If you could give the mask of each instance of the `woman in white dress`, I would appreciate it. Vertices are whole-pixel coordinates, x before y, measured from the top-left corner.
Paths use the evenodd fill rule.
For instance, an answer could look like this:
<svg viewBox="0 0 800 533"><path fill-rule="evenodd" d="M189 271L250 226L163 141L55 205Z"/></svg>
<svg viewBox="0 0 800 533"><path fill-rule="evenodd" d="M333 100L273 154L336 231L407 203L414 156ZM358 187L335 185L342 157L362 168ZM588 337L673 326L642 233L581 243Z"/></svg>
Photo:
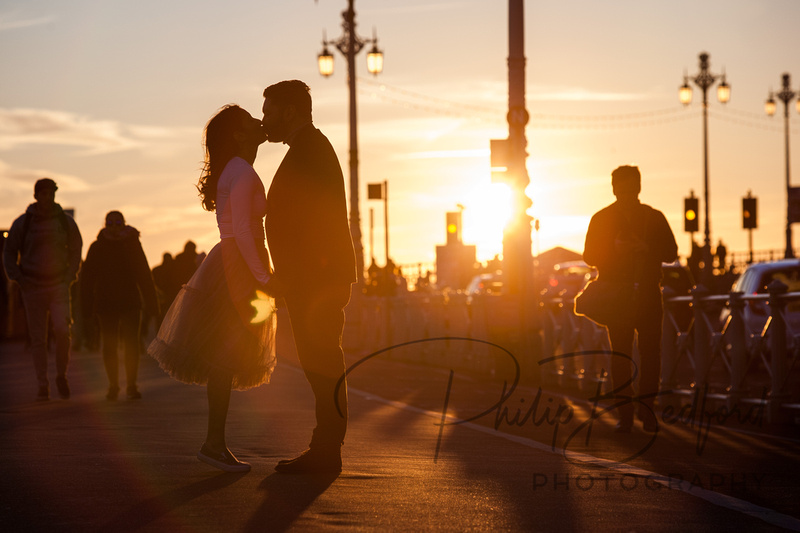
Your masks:
<svg viewBox="0 0 800 533"><path fill-rule="evenodd" d="M168 311L157 336L148 348L148 352L171 377L186 383L206 385L209 409L207 438L197 456L200 460L228 472L245 472L250 470L250 464L238 460L225 444L225 426L232 389L244 390L267 382L275 365L275 327L274 299L267 295L271 272L269 256L265 247L264 218L266 207L264 186L253 167L258 148L267 139L260 122L237 105L227 105L208 122L205 131L205 164L198 186L204 209L215 212L220 238L188 283L184 285Z"/></svg>

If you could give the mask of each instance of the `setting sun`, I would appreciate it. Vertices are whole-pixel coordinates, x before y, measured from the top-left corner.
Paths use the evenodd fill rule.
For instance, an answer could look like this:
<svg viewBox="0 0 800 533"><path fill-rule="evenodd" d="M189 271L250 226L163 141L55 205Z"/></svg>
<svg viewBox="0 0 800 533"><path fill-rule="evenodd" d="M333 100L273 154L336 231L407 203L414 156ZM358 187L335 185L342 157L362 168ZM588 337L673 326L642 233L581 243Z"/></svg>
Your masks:
<svg viewBox="0 0 800 533"><path fill-rule="evenodd" d="M511 190L506 184L488 183L476 187L467 198L463 211L464 243L475 244L479 261L487 261L497 255L502 255L503 230L511 215Z"/></svg>

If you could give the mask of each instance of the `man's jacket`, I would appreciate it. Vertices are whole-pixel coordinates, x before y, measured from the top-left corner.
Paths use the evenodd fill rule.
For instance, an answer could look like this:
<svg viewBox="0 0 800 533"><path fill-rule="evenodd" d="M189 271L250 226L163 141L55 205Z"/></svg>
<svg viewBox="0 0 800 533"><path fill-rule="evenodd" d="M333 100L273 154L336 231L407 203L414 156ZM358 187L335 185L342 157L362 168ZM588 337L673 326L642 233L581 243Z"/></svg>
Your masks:
<svg viewBox="0 0 800 533"><path fill-rule="evenodd" d="M76 278L80 267L82 240L79 229L73 218L65 213L59 204L55 204L51 210L43 212L39 203L34 203L27 208L26 213L17 218L12 225L4 247L3 262L8 278L18 282L23 288L27 286L51 286L63 283L71 284Z"/></svg>
<svg viewBox="0 0 800 533"><path fill-rule="evenodd" d="M355 256L347 218L346 201L342 171L333 148L327 138L310 123L298 132L274 177L267 196L266 233L275 273L290 290L313 286L351 283L356 281Z"/></svg>

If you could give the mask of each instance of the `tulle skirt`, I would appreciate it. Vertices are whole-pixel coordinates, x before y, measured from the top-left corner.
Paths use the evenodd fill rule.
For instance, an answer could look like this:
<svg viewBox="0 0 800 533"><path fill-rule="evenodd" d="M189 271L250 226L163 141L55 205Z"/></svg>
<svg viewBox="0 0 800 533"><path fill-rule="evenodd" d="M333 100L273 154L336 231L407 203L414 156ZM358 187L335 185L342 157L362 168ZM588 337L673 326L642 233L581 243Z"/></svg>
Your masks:
<svg viewBox="0 0 800 533"><path fill-rule="evenodd" d="M183 286L167 312L157 335L148 348L148 352L171 377L183 382L193 384L207 384L209 375L219 372L231 373L233 377L232 388L242 390L258 386L268 381L276 363L275 346L276 317L274 300L257 290L257 283L240 253L234 239L224 239L213 248L188 283ZM267 253L261 243L259 248L267 258Z"/></svg>

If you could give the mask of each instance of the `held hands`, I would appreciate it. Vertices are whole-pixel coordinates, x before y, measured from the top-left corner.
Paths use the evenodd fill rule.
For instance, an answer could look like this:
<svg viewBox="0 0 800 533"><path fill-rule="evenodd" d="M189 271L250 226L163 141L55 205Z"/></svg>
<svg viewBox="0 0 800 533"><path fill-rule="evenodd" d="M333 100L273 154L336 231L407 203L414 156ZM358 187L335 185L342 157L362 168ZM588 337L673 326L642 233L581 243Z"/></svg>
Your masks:
<svg viewBox="0 0 800 533"><path fill-rule="evenodd" d="M278 277L275 276L275 274L271 274L268 279L266 283L262 285L262 290L268 295L274 298L282 298L285 294L285 287Z"/></svg>
<svg viewBox="0 0 800 533"><path fill-rule="evenodd" d="M284 291L282 283L274 274L270 274L266 282L261 284L260 288L256 289L256 298L251 302L251 306L255 309L255 316L251 319L250 323L255 324L274 319L274 314L278 306L278 299L282 298Z"/></svg>

